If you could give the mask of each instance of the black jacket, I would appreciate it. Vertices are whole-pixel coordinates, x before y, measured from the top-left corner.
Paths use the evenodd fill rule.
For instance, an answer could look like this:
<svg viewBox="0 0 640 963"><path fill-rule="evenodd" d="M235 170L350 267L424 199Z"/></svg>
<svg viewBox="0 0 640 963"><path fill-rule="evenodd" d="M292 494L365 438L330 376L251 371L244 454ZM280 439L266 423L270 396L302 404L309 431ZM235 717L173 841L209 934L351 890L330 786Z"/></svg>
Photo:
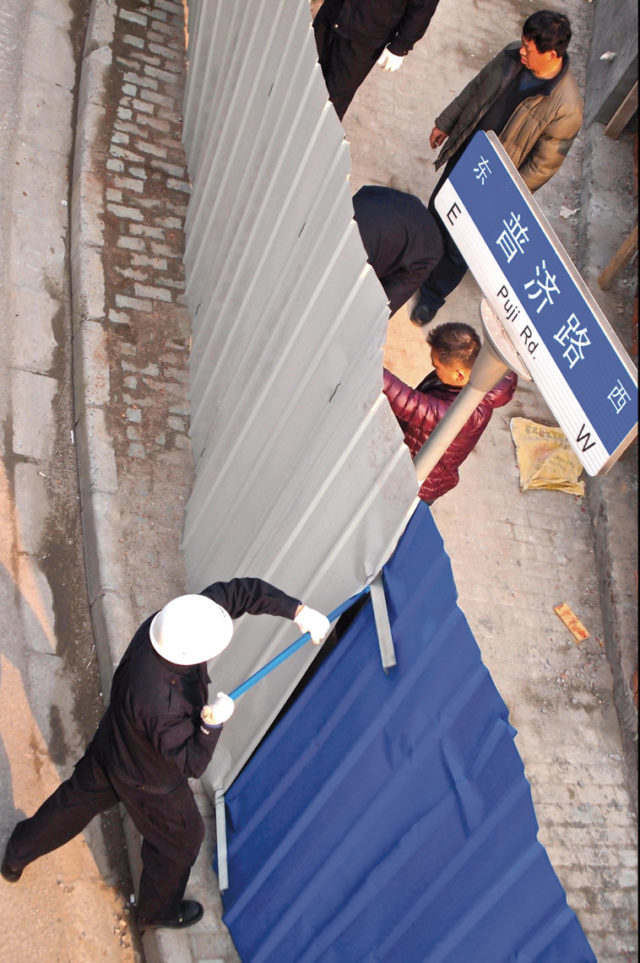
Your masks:
<svg viewBox="0 0 640 963"><path fill-rule="evenodd" d="M325 0L325 6L331 18L333 29L341 35L361 44L365 44L373 50L388 45L391 52L399 56L404 56L424 34L437 7L439 0Z"/></svg>
<svg viewBox="0 0 640 963"><path fill-rule="evenodd" d="M149 634L152 615L137 629L115 672L111 689L110 704L99 725L92 747L107 771L117 779L141 790L154 793L167 793L190 777L199 777L208 766L223 727L201 728L200 711L207 701L209 679L206 663L190 666L180 666L167 661L154 650ZM300 602L260 579L241 578L211 584L201 593L222 605L234 619L245 613L274 615L292 619Z"/></svg>
<svg viewBox="0 0 640 963"><path fill-rule="evenodd" d="M354 214L368 259L385 290L392 314L406 302L428 276L442 256L444 248L441 233L433 216L416 196L387 187L365 185L353 197Z"/></svg>

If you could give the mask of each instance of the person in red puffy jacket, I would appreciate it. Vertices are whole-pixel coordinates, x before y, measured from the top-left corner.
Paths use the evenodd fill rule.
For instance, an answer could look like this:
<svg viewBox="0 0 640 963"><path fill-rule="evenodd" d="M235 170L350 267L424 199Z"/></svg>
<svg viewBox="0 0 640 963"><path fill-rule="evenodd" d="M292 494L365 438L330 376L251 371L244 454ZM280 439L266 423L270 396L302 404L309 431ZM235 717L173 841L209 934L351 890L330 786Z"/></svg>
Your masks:
<svg viewBox="0 0 640 963"><path fill-rule="evenodd" d="M404 432L405 442L414 458L469 379L470 373L481 346L480 338L471 326L461 323L447 323L437 326L427 337L434 369L414 390L385 368L383 389ZM460 466L474 448L488 424L494 409L506 405L513 397L517 383L517 375L509 371L492 390L488 392L420 487L419 497L429 504L458 484Z"/></svg>

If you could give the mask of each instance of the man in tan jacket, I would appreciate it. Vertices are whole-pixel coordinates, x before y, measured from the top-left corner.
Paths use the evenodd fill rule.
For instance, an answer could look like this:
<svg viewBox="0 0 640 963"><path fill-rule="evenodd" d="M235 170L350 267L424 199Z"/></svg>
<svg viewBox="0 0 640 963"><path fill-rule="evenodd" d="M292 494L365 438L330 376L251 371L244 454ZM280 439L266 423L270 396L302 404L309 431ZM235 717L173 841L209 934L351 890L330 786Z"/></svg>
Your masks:
<svg viewBox="0 0 640 963"><path fill-rule="evenodd" d="M419 298L411 313L411 320L422 327L430 323L450 292L459 284L467 269L465 262L434 209L434 199L442 183L446 180L470 138L478 130L494 130L528 188L534 192L559 169L582 124L583 101L569 63L567 50L571 36L571 28L567 16L545 9L529 16L523 25L521 41L509 45L481 70L437 118L430 136L431 149L441 148L435 168L445 165L443 173L434 190L429 205L441 228L445 249L442 259L421 286Z"/></svg>

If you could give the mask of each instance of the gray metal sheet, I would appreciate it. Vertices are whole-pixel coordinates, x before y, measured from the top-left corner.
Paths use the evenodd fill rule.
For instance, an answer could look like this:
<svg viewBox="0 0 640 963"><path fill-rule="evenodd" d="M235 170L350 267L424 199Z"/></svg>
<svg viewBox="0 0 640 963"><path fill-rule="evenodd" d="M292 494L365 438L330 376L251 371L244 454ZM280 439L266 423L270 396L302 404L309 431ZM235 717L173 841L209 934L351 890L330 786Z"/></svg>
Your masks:
<svg viewBox="0 0 640 963"><path fill-rule="evenodd" d="M416 477L400 431L382 393L382 356L388 316L385 294L368 264L352 212L348 144L328 98L316 54L307 0L269 0L255 7L217 0L189 3L189 76L185 104L185 142L193 185L187 221L187 299L193 320L190 384L192 440L196 459L196 480L186 513L184 545L190 588L196 591L212 581L240 575L261 576L327 613L373 579L393 548L416 497ZM239 699L237 711L227 725L208 774L211 786L228 788L318 651L309 644ZM295 626L262 616L239 621L231 646L210 666L215 689L231 690L296 638Z"/></svg>

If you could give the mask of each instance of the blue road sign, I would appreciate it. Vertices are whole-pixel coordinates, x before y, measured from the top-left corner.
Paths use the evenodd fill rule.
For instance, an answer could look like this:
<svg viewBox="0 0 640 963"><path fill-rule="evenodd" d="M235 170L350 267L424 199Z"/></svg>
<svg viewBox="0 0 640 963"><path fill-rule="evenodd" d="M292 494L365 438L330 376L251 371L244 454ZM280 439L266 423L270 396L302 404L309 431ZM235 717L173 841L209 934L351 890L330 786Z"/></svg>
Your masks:
<svg viewBox="0 0 640 963"><path fill-rule="evenodd" d="M594 475L606 472L637 435L638 372L494 133L477 131L438 194L434 205L511 340L588 474Z"/></svg>

